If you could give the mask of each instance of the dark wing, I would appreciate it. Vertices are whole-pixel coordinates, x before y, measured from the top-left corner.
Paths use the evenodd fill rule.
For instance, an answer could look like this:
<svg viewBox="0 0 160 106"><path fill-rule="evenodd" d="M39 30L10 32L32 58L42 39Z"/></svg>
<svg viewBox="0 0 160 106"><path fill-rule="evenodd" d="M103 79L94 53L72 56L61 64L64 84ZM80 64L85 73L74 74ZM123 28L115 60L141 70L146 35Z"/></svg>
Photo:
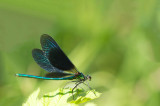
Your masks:
<svg viewBox="0 0 160 106"><path fill-rule="evenodd" d="M48 73L45 75L46 77L55 78L60 78L64 77L73 76L74 74L65 73L55 72L53 73Z"/></svg>
<svg viewBox="0 0 160 106"><path fill-rule="evenodd" d="M63 71L71 72L75 73L77 72L75 68L75 67L64 53L60 48L53 38L46 34L45 34L41 36L41 45L44 52L44 53L48 59L49 61L52 65L53 66Z"/></svg>
<svg viewBox="0 0 160 106"><path fill-rule="evenodd" d="M64 72L52 66L49 61L45 56L42 50L38 49L33 49L32 51L32 55L37 64L42 68L47 71L51 73L52 72Z"/></svg>

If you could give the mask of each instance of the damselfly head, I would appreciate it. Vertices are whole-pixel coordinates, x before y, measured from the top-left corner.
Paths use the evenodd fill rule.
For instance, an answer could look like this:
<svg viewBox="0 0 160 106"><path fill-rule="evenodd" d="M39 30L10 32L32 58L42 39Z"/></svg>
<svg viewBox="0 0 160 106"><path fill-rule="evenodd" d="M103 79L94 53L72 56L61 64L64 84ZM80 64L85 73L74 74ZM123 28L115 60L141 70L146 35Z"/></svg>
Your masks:
<svg viewBox="0 0 160 106"><path fill-rule="evenodd" d="M91 76L87 75L87 78L90 82L91 80Z"/></svg>

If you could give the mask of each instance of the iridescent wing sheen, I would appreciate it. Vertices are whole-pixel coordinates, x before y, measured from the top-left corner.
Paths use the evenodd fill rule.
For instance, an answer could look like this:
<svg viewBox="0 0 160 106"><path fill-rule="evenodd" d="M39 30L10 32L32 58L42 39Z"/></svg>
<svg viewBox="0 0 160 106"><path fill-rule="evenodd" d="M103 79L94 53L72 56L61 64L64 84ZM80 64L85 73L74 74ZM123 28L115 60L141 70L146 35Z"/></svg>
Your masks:
<svg viewBox="0 0 160 106"><path fill-rule="evenodd" d="M72 72L72 73L76 73L78 71L75 68L75 67L72 63L64 53L53 38L46 34L45 34L41 36L41 40L40 40L42 48L43 51L45 55L48 59L50 63L52 66L57 68L63 71Z"/></svg>
<svg viewBox="0 0 160 106"><path fill-rule="evenodd" d="M42 50L38 49L33 49L32 51L32 55L37 64L42 68L47 71L51 73L54 72L64 72L52 66L49 61L44 54L44 52Z"/></svg>

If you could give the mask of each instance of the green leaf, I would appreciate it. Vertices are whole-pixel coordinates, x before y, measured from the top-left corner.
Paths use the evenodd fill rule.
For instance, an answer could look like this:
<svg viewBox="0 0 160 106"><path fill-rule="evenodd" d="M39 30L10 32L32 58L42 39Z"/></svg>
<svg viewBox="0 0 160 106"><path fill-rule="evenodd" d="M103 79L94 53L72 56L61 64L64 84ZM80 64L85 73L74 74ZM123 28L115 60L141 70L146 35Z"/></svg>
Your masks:
<svg viewBox="0 0 160 106"><path fill-rule="evenodd" d="M26 103L23 104L23 106L52 106L56 105L60 106L63 105L68 106L72 105L73 106L77 106L78 104L87 102L94 99L98 98L101 94L95 91L96 90L85 91L81 89L78 89L73 92L73 96L72 93L72 89L68 88L66 89L59 89L54 92L51 92L43 95L43 97L39 98L38 99L39 92L40 94L40 89L39 89L31 94ZM74 95L74 100L73 98Z"/></svg>

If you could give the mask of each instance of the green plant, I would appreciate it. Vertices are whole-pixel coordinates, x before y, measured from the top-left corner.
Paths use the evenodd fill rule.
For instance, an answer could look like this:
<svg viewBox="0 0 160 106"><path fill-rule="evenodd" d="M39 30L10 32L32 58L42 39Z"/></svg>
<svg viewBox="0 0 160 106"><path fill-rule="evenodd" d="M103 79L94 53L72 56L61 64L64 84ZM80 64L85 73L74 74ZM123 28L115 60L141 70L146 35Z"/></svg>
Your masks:
<svg viewBox="0 0 160 106"><path fill-rule="evenodd" d="M64 89L59 89L53 92L51 92L42 96L43 97L38 98L39 92L40 94L40 89L39 89L35 91L31 94L26 102L26 103L23 104L23 106L56 106L54 105L58 106L62 106L60 105L66 106L70 105L75 106L82 103L85 103L91 100L98 98L101 94L95 91L85 91L81 89L78 89L74 91L72 96L72 90L71 88L68 88ZM73 94L74 95L74 98L73 100Z"/></svg>

